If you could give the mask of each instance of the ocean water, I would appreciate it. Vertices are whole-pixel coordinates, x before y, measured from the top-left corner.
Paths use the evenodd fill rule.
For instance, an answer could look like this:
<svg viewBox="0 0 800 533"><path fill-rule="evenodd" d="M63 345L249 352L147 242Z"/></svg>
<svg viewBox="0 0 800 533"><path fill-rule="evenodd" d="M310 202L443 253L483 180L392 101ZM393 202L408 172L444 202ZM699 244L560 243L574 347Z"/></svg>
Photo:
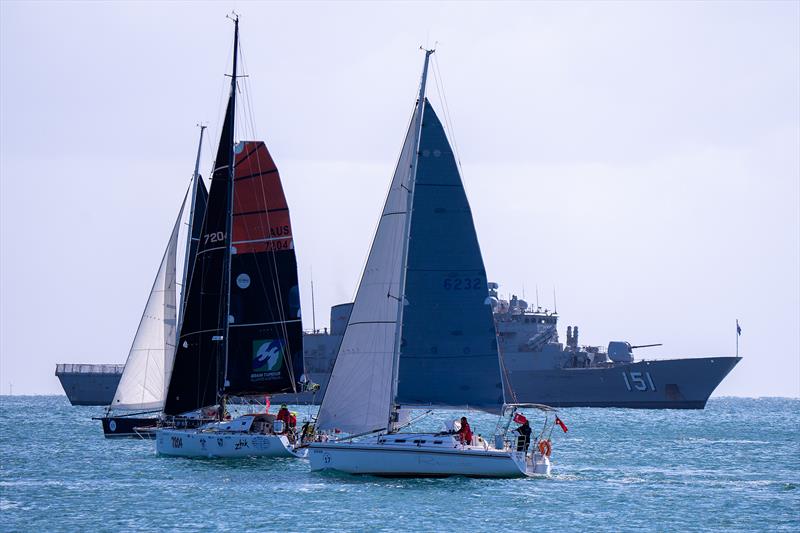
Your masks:
<svg viewBox="0 0 800 533"><path fill-rule="evenodd" d="M403 480L311 473L303 460L276 459L221 460L156 457L153 441L103 439L99 423L91 420L102 408L71 407L64 396L36 397L3 396L0 401L4 416L0 418L0 531L109 531L132 530L230 531L239 530L288 531L342 530L347 531L532 531L539 530L680 531L800 531L800 399L712 399L704 411L593 409L564 409L559 412L570 431L554 433L553 476L547 479L484 480L463 478ZM495 417L468 412L475 430L488 436L494 427ZM462 413L440 413L419 423L437 429L442 421Z"/></svg>

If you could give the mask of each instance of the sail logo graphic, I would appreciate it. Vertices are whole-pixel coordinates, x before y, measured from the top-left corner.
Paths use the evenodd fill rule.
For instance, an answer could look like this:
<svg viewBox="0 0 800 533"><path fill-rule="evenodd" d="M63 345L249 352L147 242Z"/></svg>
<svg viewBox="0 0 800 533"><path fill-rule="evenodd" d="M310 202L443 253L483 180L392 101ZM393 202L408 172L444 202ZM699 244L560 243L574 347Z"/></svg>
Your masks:
<svg viewBox="0 0 800 533"><path fill-rule="evenodd" d="M263 372L277 372L281 370L283 364L284 354L284 342L280 339L269 339L267 340L257 340L253 342L253 349L252 372L260 373Z"/></svg>

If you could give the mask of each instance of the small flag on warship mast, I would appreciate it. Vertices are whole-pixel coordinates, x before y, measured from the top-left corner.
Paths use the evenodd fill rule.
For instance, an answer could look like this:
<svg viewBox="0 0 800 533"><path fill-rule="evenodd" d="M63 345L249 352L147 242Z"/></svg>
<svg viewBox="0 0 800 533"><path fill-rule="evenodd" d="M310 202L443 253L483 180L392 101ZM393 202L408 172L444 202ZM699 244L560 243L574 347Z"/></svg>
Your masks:
<svg viewBox="0 0 800 533"><path fill-rule="evenodd" d="M742 331L737 318L736 323L736 329L737 333L736 342L736 356L739 357L739 336L741 336Z"/></svg>

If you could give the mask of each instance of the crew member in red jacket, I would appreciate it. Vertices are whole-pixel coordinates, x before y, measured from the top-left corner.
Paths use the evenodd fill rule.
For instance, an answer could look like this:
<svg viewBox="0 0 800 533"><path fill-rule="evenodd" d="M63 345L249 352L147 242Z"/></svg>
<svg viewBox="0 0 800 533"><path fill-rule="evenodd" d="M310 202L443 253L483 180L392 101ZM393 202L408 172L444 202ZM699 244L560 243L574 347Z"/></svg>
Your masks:
<svg viewBox="0 0 800 533"><path fill-rule="evenodd" d="M472 433L466 417L462 417L460 423L460 428L457 433L458 437L462 444L472 444Z"/></svg>
<svg viewBox="0 0 800 533"><path fill-rule="evenodd" d="M288 409L286 404L282 404L278 413L276 417L277 420L283 421L284 425L284 431L287 431L290 427L290 421L292 417L291 413Z"/></svg>

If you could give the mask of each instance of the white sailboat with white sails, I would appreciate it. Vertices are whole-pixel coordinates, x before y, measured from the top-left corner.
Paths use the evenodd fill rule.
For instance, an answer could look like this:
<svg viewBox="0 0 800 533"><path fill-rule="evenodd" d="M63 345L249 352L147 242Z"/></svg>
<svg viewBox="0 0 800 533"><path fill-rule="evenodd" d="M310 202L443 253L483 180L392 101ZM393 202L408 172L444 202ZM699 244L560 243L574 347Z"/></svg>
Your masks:
<svg viewBox="0 0 800 533"><path fill-rule="evenodd" d="M318 416L316 429L329 435L350 434L347 438L310 443L308 457L313 471L332 470L349 473L391 476L438 476L515 477L550 473L549 446L536 446L550 435L544 431L530 449L507 436L509 424L498 424L499 431L491 442L450 431L435 433L401 433L401 410L421 408L474 409L513 417L519 406L504 406L504 390L486 274L468 202L451 147L441 122L425 97L429 60L433 51L427 49L417 102L365 267L346 330Z"/></svg>

